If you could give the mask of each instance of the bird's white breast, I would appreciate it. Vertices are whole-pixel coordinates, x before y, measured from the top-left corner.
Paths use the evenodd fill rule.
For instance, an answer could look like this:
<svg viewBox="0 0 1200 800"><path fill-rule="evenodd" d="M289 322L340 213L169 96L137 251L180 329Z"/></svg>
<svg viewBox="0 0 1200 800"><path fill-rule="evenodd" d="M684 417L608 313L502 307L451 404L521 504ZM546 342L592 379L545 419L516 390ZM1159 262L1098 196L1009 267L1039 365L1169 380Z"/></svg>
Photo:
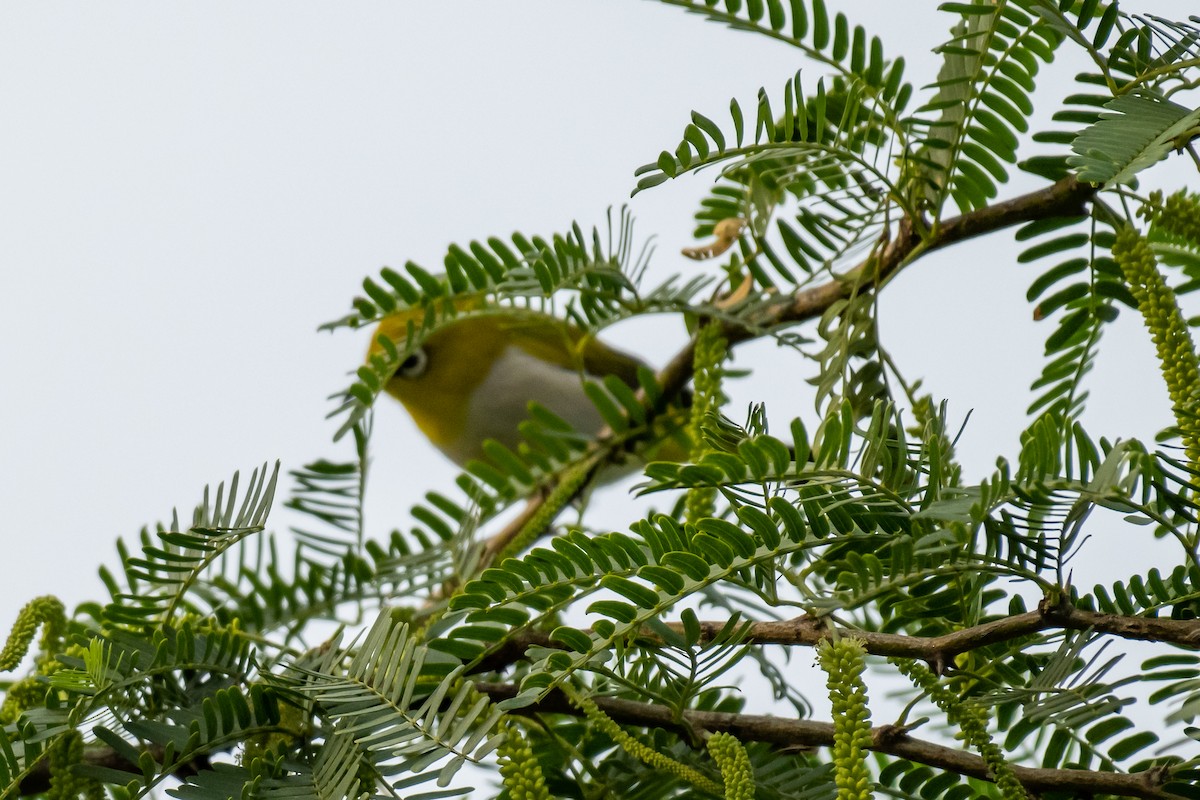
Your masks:
<svg viewBox="0 0 1200 800"><path fill-rule="evenodd" d="M578 372L538 359L516 346L509 346L494 362L489 373L476 390L470 402L466 425L461 442L475 444L485 439L495 439L511 447L520 441L518 427L528 416L528 404L534 401L554 412L580 432L589 433L598 432L603 426L603 421L583 390L581 377ZM448 453L454 459L456 454Z"/></svg>

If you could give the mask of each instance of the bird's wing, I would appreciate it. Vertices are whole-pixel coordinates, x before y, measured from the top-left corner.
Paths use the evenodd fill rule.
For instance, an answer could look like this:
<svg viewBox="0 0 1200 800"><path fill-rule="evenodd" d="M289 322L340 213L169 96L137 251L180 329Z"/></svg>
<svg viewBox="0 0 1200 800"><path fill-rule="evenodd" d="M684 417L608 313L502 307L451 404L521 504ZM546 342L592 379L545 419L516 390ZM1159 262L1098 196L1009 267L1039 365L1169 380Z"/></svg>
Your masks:
<svg viewBox="0 0 1200 800"><path fill-rule="evenodd" d="M541 315L523 315L505 323L512 343L534 356L568 369L595 377L615 376L632 388L638 387L638 369L645 364L637 357L614 348L557 318Z"/></svg>

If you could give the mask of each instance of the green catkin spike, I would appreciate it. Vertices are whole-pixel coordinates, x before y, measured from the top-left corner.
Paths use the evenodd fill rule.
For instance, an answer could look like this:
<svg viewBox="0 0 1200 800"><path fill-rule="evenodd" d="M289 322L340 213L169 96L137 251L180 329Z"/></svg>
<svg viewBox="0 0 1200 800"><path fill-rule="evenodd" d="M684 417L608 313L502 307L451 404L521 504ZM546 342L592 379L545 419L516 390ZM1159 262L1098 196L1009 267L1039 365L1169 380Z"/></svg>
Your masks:
<svg viewBox="0 0 1200 800"><path fill-rule="evenodd" d="M5 693L3 701L0 705L0 724L7 725L16 721L24 711L42 705L48 692L48 684L35 677L28 677L12 684Z"/></svg>
<svg viewBox="0 0 1200 800"><path fill-rule="evenodd" d="M516 726L511 724L507 726L505 739L498 749L499 770L502 777L502 782L511 800L553 800L546 786L544 775L529 743Z"/></svg>
<svg viewBox="0 0 1200 800"><path fill-rule="evenodd" d="M749 757L744 747L736 737L727 733L720 732L712 735L707 742L708 750L720 770L724 785L724 800L754 800L755 792L755 782Z"/></svg>
<svg viewBox="0 0 1200 800"><path fill-rule="evenodd" d="M285 752L304 736L308 719L299 708L291 703L279 703L279 723L269 732L257 733L248 738L243 747L242 764L255 769L254 762L259 759L272 759ZM398 609L393 609L393 616Z"/></svg>
<svg viewBox="0 0 1200 800"><path fill-rule="evenodd" d="M865 668L865 649L861 641L851 638L841 638L836 641L824 638L817 647L817 657L820 665L827 675L827 683L833 710L834 732L833 760L838 800L869 800L872 796L872 782L866 761L866 752L873 744L866 688L861 676Z"/></svg>
<svg viewBox="0 0 1200 800"><path fill-rule="evenodd" d="M65 608L57 598L48 595L33 599L22 608L3 648L0 652L0 671L10 671L17 666L27 653L39 625L43 627L41 650L48 651L54 649L61 640L66 626Z"/></svg>
<svg viewBox="0 0 1200 800"><path fill-rule="evenodd" d="M1149 242L1130 226L1124 226L1117 230L1112 253L1137 303L1155 346L1188 459L1194 464L1200 463L1200 367L1193 341L1173 291L1165 282L1157 267L1156 259Z"/></svg>
<svg viewBox="0 0 1200 800"><path fill-rule="evenodd" d="M948 720L959 727L966 741L980 753L1004 800L1028 800L1028 796L1007 761L1000 746L994 743L988 730L989 717L986 708L980 705L964 703L956 694L940 682L927 667L911 659L889 658L889 663L893 664L917 687L926 692L933 701L946 715Z"/></svg>
<svg viewBox="0 0 1200 800"><path fill-rule="evenodd" d="M530 546L552 523L564 507L572 501L594 473L595 457L591 457L565 471L557 484L534 514L515 536L503 547L494 559L497 563L508 557L515 557Z"/></svg>
<svg viewBox="0 0 1200 800"><path fill-rule="evenodd" d="M601 710L592 699L569 692L570 701L584 713L587 718L597 729L615 742L628 753L649 766L669 773L692 784L703 791L722 796L724 788L694 769L678 762L666 756L632 736L624 730Z"/></svg>
<svg viewBox="0 0 1200 800"><path fill-rule="evenodd" d="M97 782L73 774L72 768L82 762L84 745L82 735L76 730L71 730L56 739L49 748L48 759L50 778L50 787L45 796L47 800L75 800L81 796L91 797L98 786Z"/></svg>
<svg viewBox="0 0 1200 800"><path fill-rule="evenodd" d="M727 356L728 344L718 325L711 323L703 326L698 330L693 359L694 369L693 386L694 390L688 426L688 432L692 445L691 460L696 463L709 451L702 434L702 426L706 415L720 411L726 399L722 390L723 364ZM689 490L686 499L686 520L694 524L703 518L712 516L715 510L716 489L712 487L697 487Z"/></svg>
<svg viewBox="0 0 1200 800"><path fill-rule="evenodd" d="M1147 203L1139 209L1138 216L1144 218L1157 229L1186 242L1194 248L1200 249L1200 195L1194 195L1182 190L1165 197L1160 190L1152 192Z"/></svg>

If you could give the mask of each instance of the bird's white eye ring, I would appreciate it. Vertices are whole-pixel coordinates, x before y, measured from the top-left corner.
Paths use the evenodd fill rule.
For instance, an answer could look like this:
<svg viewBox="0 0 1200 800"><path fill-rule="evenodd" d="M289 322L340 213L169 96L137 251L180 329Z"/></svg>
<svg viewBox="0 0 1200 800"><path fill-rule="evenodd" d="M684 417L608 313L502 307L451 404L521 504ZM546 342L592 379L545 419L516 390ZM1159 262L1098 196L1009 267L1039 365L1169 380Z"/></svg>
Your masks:
<svg viewBox="0 0 1200 800"><path fill-rule="evenodd" d="M428 356L423 348L417 348L400 364L395 373L396 376L404 378L417 378L425 372L428 364Z"/></svg>

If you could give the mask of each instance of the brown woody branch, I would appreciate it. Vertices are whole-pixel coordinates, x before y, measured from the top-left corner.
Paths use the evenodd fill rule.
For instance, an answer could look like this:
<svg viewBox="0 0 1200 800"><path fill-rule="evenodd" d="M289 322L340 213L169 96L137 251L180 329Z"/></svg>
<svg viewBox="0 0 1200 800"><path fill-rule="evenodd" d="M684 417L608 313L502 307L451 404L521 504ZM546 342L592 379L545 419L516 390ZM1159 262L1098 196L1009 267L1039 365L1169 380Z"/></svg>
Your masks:
<svg viewBox="0 0 1200 800"><path fill-rule="evenodd" d="M681 718L675 718L673 710L665 706L612 698L596 697L595 701L602 711L619 723L640 727L665 729L689 736L698 731L731 733L744 742L762 742L784 747L825 747L834 745L833 723L766 716L703 711L685 711ZM1179 797L1164 788L1172 777L1168 768L1156 768L1132 774L1072 769L1054 769L1013 766L1015 775L1029 792L1072 791L1084 796L1103 794L1158 800ZM993 781L982 758L972 753L911 737L905 727L886 725L873 728L871 750L977 779ZM556 691L540 702L512 711L518 714L556 713L581 715L560 692ZM519 687L511 684L481 683L474 687L496 702L516 696Z"/></svg>
<svg viewBox="0 0 1200 800"><path fill-rule="evenodd" d="M140 767L110 747L97 745L84 747L82 759L84 764L130 773L131 777L141 777L142 771ZM46 793L51 787L51 777L48 757L44 756L21 780L19 786L20 797ZM192 776L203 770L211 767L207 756L201 755L185 764L178 766L172 773L175 777L183 778ZM165 751L161 746L153 745L145 749L157 762L161 762Z"/></svg>
<svg viewBox="0 0 1200 800"><path fill-rule="evenodd" d="M821 285L796 291L753 320L753 328L726 321L721 323L728 342L732 345L761 336L763 330L817 318L835 303L857 292L867 291L896 272L911 260L926 253L979 236L1031 221L1083 214L1096 189L1069 176L1045 188L946 220L922 236L916 233L913 219L901 219L896 234L882 249L840 277ZM671 398L680 392L692 376L695 342L694 336L656 376L665 396ZM484 543L483 568L514 539L545 504L545 496L534 496L517 518Z"/></svg>
<svg viewBox="0 0 1200 800"><path fill-rule="evenodd" d="M1169 643L1184 647L1200 648L1200 620L1176 620L1097 613L1076 608L1064 598L1056 602L1044 599L1036 610L1003 618L935 637L927 637L865 631L833 626L824 617L805 615L788 620L751 622L744 641L754 645L816 646L823 639L833 637L852 637L861 641L868 653L880 656L918 659L928 662L940 675L957 655L989 645L1021 638L1048 630L1090 630L1126 639ZM535 631L523 631L507 640L475 667L477 672L497 671L523 657L530 646L558 648L563 646L549 639L547 634ZM703 621L700 625L702 641L712 641L725 627L725 622ZM682 633L682 623L666 623L669 628ZM652 642L661 641L647 630L643 639Z"/></svg>

